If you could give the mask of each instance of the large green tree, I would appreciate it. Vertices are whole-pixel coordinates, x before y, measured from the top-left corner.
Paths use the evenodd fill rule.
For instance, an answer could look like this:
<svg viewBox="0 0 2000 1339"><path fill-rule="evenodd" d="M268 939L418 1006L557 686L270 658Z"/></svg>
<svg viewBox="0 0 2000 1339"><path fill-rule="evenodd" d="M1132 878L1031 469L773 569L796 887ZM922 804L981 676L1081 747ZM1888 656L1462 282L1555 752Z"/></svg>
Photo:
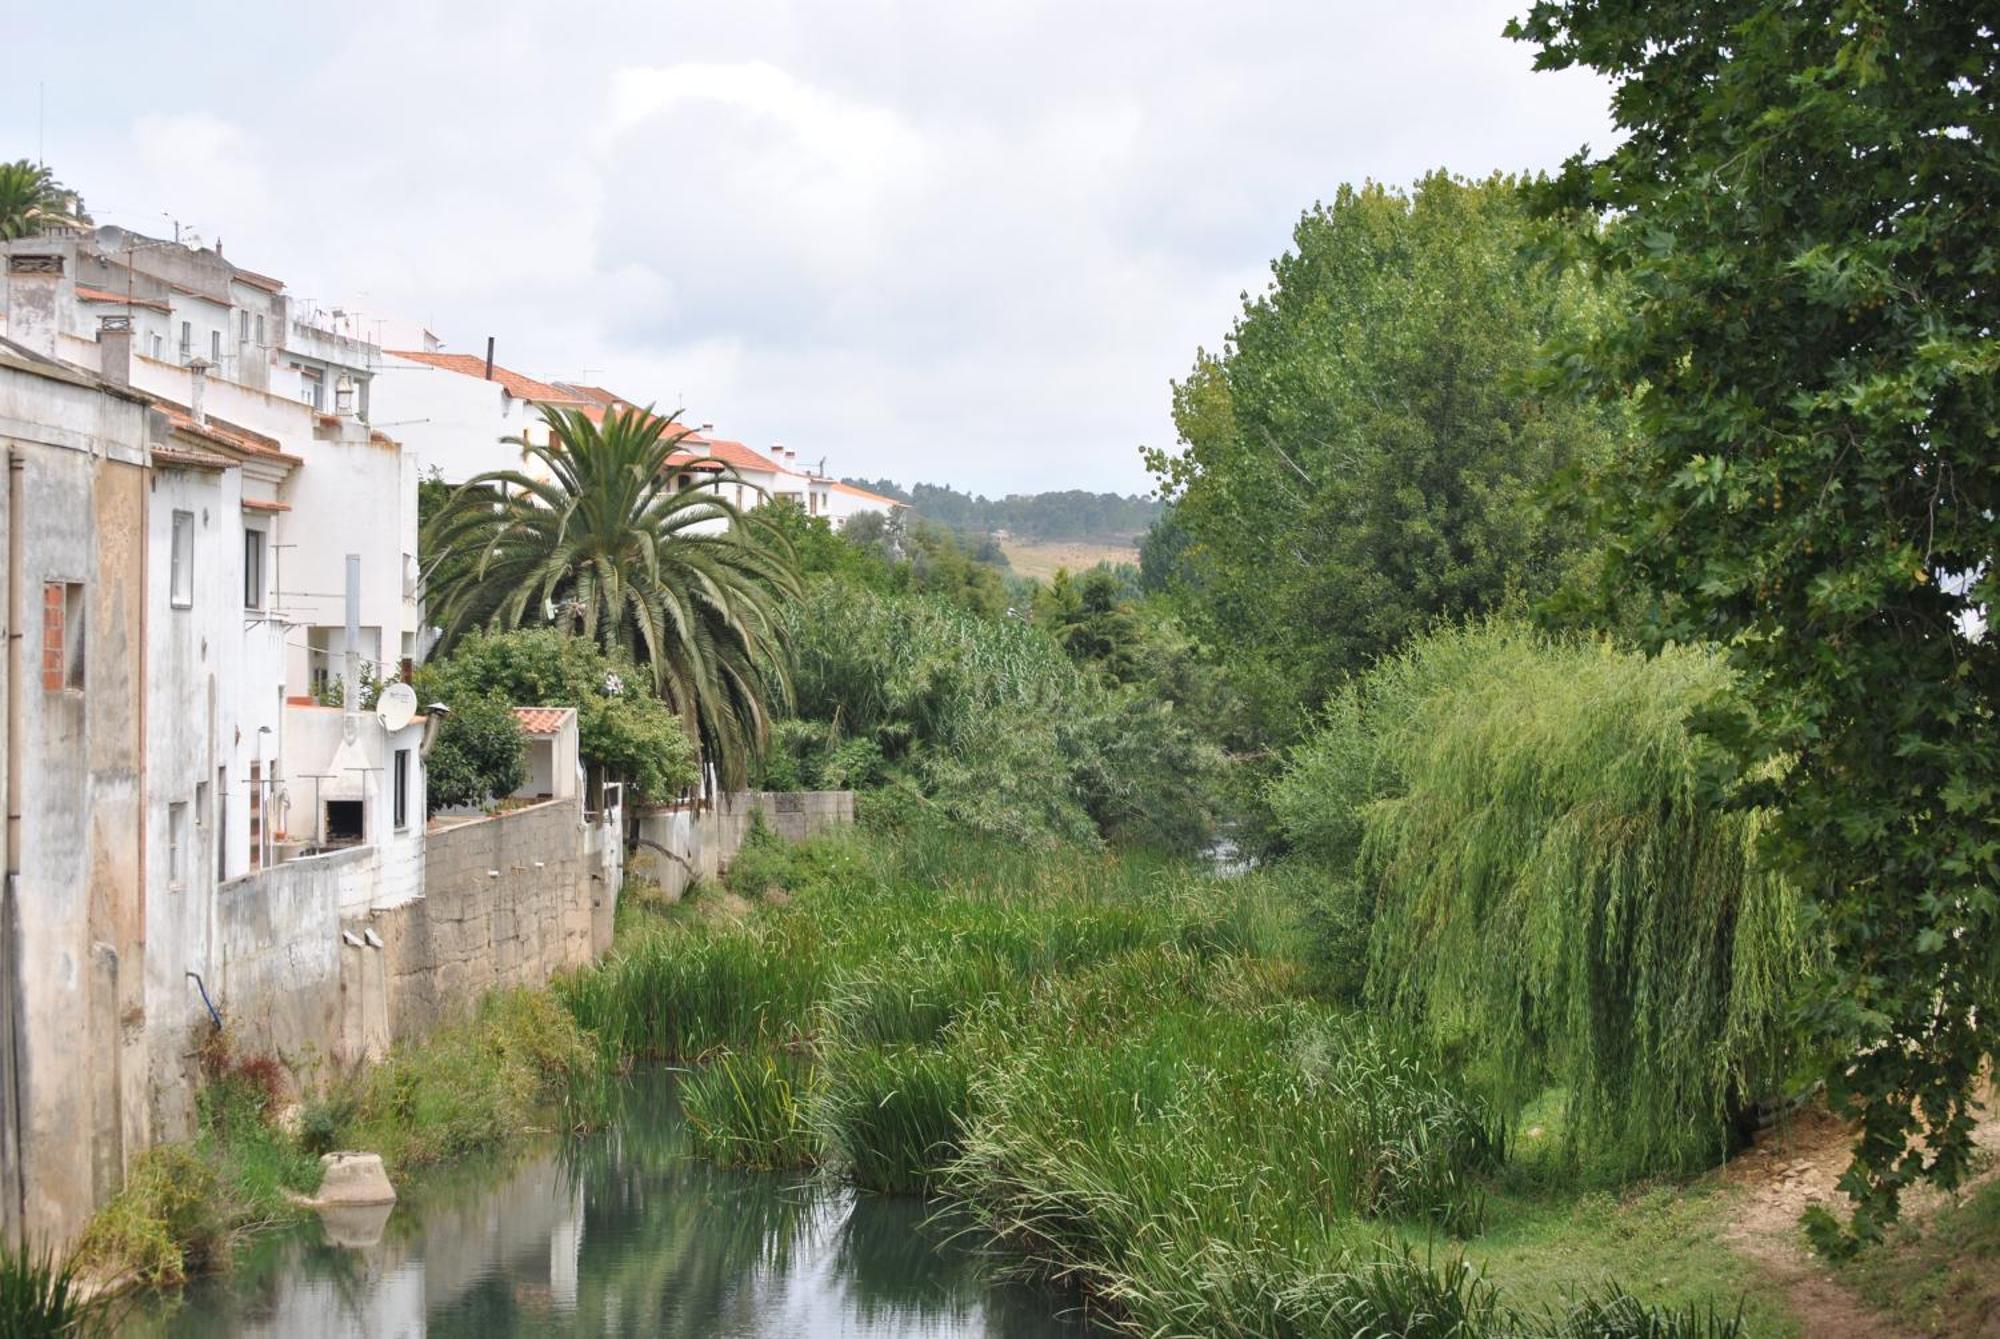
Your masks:
<svg viewBox="0 0 2000 1339"><path fill-rule="evenodd" d="M1550 485L1570 469L1603 458L1614 435L1615 411L1537 398L1526 387L1543 339L1588 324L1603 300L1586 278L1542 265L1531 255L1531 224L1511 178L1469 182L1436 172L1407 194L1377 186L1346 188L1302 218L1266 292L1248 300L1221 355L1202 354L1173 397L1183 451L1147 453L1185 539L1177 559L1185 601L1202 636L1225 650L1277 738L1291 736L1337 683L1442 615L1475 613L1552 589L1577 541L1576 527L1550 521Z"/></svg>
<svg viewBox="0 0 2000 1339"><path fill-rule="evenodd" d="M770 721L788 682L779 603L799 592L791 559L758 521L707 489L680 489L668 464L682 435L664 418L642 409L611 410L599 425L580 411L544 408L550 435L546 445L520 442L528 467L488 472L467 481L429 520L422 538L430 575L429 606L446 650L474 628L509 629L550 624L625 655L649 672L654 690L677 709L725 788L741 787L768 740Z"/></svg>
<svg viewBox="0 0 2000 1339"><path fill-rule="evenodd" d="M1837 955L1836 985L1817 1018L1839 1049L1829 1076L1835 1096L1862 1120L1856 1160L1842 1184L1860 1200L1855 1226L1870 1233L1895 1209L1900 1188L1924 1173L1952 1185L1967 1173L1975 1082L1995 1048L2000 945L2000 649L1986 630L2000 530L2000 213L2000 27L1990 6L1925 0L1554 1L1535 4L1510 31L1539 46L1542 67L1588 66L1610 77L1623 142L1604 158L1574 160L1550 195L1552 206L1615 219L1596 239L1597 258L1629 283L1631 319L1563 361L1591 389L1641 398L1642 441L1608 500L1618 571L1655 596L1650 619L1656 641L1720 641L1743 672L1750 707L1723 735L1776 773L1786 859L1819 903Z"/></svg>

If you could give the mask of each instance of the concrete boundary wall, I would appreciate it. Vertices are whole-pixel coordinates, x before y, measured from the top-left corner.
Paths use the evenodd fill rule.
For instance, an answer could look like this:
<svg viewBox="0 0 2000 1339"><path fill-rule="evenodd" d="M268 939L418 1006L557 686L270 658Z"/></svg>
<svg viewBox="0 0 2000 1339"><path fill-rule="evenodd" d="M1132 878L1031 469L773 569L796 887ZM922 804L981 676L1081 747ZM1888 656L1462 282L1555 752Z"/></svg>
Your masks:
<svg viewBox="0 0 2000 1339"><path fill-rule="evenodd" d="M435 828L423 836L422 894L410 898L397 879L394 898L382 896L381 857L373 847L295 859L220 886L218 980L210 984L241 1054L273 1056L283 1063L302 1089L315 1089L340 1070L380 1058L394 1044L419 1039L494 989L541 986L559 971L587 964L609 949L626 861L623 812L587 813L576 799L556 799L491 817ZM854 820L852 792L748 792L705 810L661 809L639 816L638 835L675 853L676 860L642 843L631 869L679 895L697 873L715 879L734 855L758 813L775 833L796 841Z"/></svg>
<svg viewBox="0 0 2000 1339"><path fill-rule="evenodd" d="M675 806L640 811L637 820L638 845L631 854L631 873L660 885L670 900L677 900L696 879L712 881L719 877L740 848L756 815L778 836L795 842L854 822L855 800L853 791L818 791L814 792L739 792L726 796L707 809Z"/></svg>

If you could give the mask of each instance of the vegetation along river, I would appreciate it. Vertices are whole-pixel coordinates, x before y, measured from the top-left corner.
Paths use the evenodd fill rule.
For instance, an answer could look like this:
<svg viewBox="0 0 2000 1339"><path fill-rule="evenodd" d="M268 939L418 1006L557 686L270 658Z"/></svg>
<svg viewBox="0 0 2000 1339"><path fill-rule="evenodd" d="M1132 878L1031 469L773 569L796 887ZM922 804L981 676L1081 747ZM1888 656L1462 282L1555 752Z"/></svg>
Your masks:
<svg viewBox="0 0 2000 1339"><path fill-rule="evenodd" d="M549 1144L520 1159L468 1166L415 1186L381 1226L308 1223L252 1240L232 1269L143 1304L120 1330L137 1336L481 1336L537 1335L975 1337L1078 1339L1094 1333L1053 1293L996 1280L989 1263L948 1239L925 1203L911 1198L861 1195L796 1174L725 1171L689 1155L671 1073L647 1068L627 1082L617 1118L603 1134Z"/></svg>

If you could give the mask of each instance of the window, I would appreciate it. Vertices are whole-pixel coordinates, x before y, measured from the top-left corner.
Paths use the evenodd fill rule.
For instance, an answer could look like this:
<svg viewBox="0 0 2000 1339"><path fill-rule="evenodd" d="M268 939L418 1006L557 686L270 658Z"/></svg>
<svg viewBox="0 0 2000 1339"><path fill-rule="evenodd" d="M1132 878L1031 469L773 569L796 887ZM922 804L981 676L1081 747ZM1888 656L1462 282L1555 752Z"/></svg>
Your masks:
<svg viewBox="0 0 2000 1339"><path fill-rule="evenodd" d="M411 749L404 748L395 750L394 757L393 790L393 821L396 831L408 830Z"/></svg>
<svg viewBox="0 0 2000 1339"><path fill-rule="evenodd" d="M197 782L195 796L195 824L205 830L211 823L210 799L211 795L210 785L207 781Z"/></svg>
<svg viewBox="0 0 2000 1339"><path fill-rule="evenodd" d="M164 360L164 340L161 334L155 332L149 335L149 348L151 357L157 360Z"/></svg>
<svg viewBox="0 0 2000 1339"><path fill-rule="evenodd" d="M185 802L174 802L169 804L168 835L168 881L170 891L178 891L185 887L189 850L188 813L189 805Z"/></svg>
<svg viewBox="0 0 2000 1339"><path fill-rule="evenodd" d="M192 512L174 511L172 518L172 539L170 581L170 598L173 608L192 608L194 587L193 569L194 549L194 518Z"/></svg>
<svg viewBox="0 0 2000 1339"><path fill-rule="evenodd" d="M239 342L248 342L250 338L251 326L251 314L245 310L238 313L239 319L238 323L239 331L238 336Z"/></svg>
<svg viewBox="0 0 2000 1339"><path fill-rule="evenodd" d="M257 314L254 319L254 342L261 347L266 342L265 333L265 318L263 314Z"/></svg>
<svg viewBox="0 0 2000 1339"><path fill-rule="evenodd" d="M324 408L324 377L319 371L308 369L301 369L301 400L317 410Z"/></svg>
<svg viewBox="0 0 2000 1339"><path fill-rule="evenodd" d="M244 605L246 609L261 610L264 606L264 570L265 536L262 530L250 529L244 532Z"/></svg>
<svg viewBox="0 0 2000 1339"><path fill-rule="evenodd" d="M82 583L57 581L44 583L43 625L44 629L42 668L44 690L49 692L80 691L85 687L85 626L84 587Z"/></svg>
<svg viewBox="0 0 2000 1339"><path fill-rule="evenodd" d="M192 356L192 343L191 322L183 321L180 328L179 349L179 359L182 364L189 362Z"/></svg>
<svg viewBox="0 0 2000 1339"><path fill-rule="evenodd" d="M222 349L223 337L221 330L211 331L211 349L209 361L219 366L222 361L223 353Z"/></svg>
<svg viewBox="0 0 2000 1339"><path fill-rule="evenodd" d="M216 836L216 879L227 878L227 816L228 768L218 766L215 784L216 810L215 832Z"/></svg>

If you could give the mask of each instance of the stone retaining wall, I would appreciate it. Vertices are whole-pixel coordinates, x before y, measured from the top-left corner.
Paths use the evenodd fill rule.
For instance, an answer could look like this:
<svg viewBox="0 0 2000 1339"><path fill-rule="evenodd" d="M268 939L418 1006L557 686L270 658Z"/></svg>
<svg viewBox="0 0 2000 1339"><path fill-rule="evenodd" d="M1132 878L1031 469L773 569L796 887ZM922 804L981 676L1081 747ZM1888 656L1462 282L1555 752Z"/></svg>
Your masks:
<svg viewBox="0 0 2000 1339"><path fill-rule="evenodd" d="M696 879L716 880L740 848L755 816L761 816L768 829L787 840L801 841L825 831L853 823L855 812L853 791L822 791L814 792L741 792L726 796L705 810L671 806L641 811L636 822L639 844L631 855L631 873L659 884L670 900L677 900Z"/></svg>

